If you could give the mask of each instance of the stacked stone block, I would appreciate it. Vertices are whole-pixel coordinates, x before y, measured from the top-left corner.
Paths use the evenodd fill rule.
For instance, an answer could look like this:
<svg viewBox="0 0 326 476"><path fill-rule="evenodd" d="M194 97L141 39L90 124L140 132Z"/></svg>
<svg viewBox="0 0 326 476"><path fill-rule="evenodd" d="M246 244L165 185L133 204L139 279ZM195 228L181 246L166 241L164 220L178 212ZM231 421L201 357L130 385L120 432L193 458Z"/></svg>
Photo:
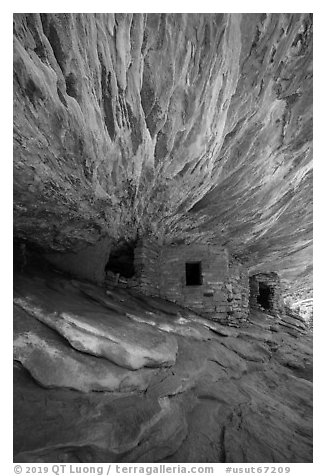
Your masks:
<svg viewBox="0 0 326 476"><path fill-rule="evenodd" d="M227 298L227 292L224 285L228 275L228 257L227 252L223 248L204 245L188 245L174 245L163 247L161 252L160 261L160 296L189 308L200 312L213 314L222 318L226 318L229 308ZM186 281L186 270L185 263L201 262L202 284L187 286Z"/></svg>
<svg viewBox="0 0 326 476"><path fill-rule="evenodd" d="M135 278L129 281L131 285L137 284L137 288L143 293L148 295L159 296L159 260L161 249L157 242L146 239L143 239L137 243L137 245L134 251L134 256Z"/></svg>
<svg viewBox="0 0 326 476"><path fill-rule="evenodd" d="M248 318L249 310L249 279L248 270L242 265L240 261L230 256L229 263L229 283L226 285L229 291L229 299L231 310L229 314L229 322L235 323L244 321Z"/></svg>
<svg viewBox="0 0 326 476"><path fill-rule="evenodd" d="M249 283L248 272L239 261L230 256L227 250L219 246L202 244L160 245L155 241L144 239L139 241L134 251L134 258L135 276L131 279L126 280L125 286L134 288L144 294L161 297L195 311L213 320L234 325L247 319L249 311ZM186 278L186 263L197 263L200 262L201 272L201 284L195 285L187 285ZM118 279L117 285L122 285Z"/></svg>

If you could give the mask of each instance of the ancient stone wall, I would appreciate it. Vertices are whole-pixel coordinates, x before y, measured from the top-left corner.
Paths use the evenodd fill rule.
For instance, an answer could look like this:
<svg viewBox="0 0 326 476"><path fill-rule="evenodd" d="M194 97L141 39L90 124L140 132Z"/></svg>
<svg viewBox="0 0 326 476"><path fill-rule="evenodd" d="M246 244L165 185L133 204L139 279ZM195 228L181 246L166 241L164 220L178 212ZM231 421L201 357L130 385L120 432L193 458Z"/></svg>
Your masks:
<svg viewBox="0 0 326 476"><path fill-rule="evenodd" d="M159 284L160 296L206 315L213 319L228 322L243 320L248 316L248 305L249 291L248 274L241 264L230 258L227 250L221 247L197 244L193 245L174 245L163 247L160 256L159 274L160 280ZM201 271L201 285L187 285L186 278L186 263L195 263L200 263Z"/></svg>
<svg viewBox="0 0 326 476"><path fill-rule="evenodd" d="M249 297L249 304L250 308L254 309L258 309L260 307L258 302L257 299L259 295L259 283L255 276L250 276L249 279L250 294Z"/></svg>
<svg viewBox="0 0 326 476"><path fill-rule="evenodd" d="M133 288L144 294L161 297L203 314L212 319L228 323L236 324L246 319L249 311L249 284L248 271L239 261L229 255L228 251L221 247L202 244L189 244L161 246L158 242L148 239L140 240L134 250L134 258L135 276L130 279L124 279L118 276L112 276L111 283L119 286ZM200 267L200 283L190 285L187 281L186 265L195 263Z"/></svg>
<svg viewBox="0 0 326 476"><path fill-rule="evenodd" d="M46 254L45 258L57 268L83 279L83 278L96 283L102 283L105 278L105 267L109 257L111 246L111 239L107 237L104 237L93 245L90 245L73 253L52 253Z"/></svg>
<svg viewBox="0 0 326 476"><path fill-rule="evenodd" d="M159 272L159 260L161 248L156 242L148 239L141 239L138 243L134 251L134 256L135 278L130 283L133 287L137 287L138 290L145 294L156 296L158 296L160 287Z"/></svg>
<svg viewBox="0 0 326 476"><path fill-rule="evenodd" d="M226 286L228 290L228 300L231 309L227 320L236 322L245 320L248 316L249 312L249 279L248 270L242 265L240 261L230 256L229 261L229 282Z"/></svg>
<svg viewBox="0 0 326 476"><path fill-rule="evenodd" d="M197 245L175 245L167 246L162 249L160 263L160 293L162 297L178 303L195 310L211 313L216 313L226 317L228 309L227 292L225 285L228 275L228 253L222 248L195 244ZM201 262L202 285L186 285L186 270L185 263Z"/></svg>
<svg viewBox="0 0 326 476"><path fill-rule="evenodd" d="M250 286L250 307L255 308L262 308L268 311L272 314L278 314L283 312L284 308L284 304L281 284L279 276L274 271L269 273L261 273L251 276L249 280ZM262 304L262 289L267 289L265 298L266 302Z"/></svg>

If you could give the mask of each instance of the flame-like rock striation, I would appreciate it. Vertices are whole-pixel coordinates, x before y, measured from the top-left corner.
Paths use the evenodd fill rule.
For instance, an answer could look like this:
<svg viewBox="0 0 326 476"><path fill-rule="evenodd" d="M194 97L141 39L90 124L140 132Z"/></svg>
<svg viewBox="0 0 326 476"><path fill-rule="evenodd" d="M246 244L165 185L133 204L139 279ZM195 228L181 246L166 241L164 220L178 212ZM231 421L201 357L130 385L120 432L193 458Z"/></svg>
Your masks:
<svg viewBox="0 0 326 476"><path fill-rule="evenodd" d="M150 233L168 240L182 239L224 244L253 270L276 270L288 281L310 288L312 237L312 14L14 14L14 236L36 244L46 251L68 251L96 241L105 233L114 238L133 239L137 236Z"/></svg>

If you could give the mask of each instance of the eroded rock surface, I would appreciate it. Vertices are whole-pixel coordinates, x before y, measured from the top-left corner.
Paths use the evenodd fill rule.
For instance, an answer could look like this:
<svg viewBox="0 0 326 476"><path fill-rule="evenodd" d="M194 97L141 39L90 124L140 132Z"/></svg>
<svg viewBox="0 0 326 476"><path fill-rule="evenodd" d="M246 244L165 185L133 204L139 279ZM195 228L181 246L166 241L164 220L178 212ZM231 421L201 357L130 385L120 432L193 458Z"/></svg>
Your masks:
<svg viewBox="0 0 326 476"><path fill-rule="evenodd" d="M153 374L153 371L143 369L137 372L128 371L107 360L96 358L76 351L68 346L60 335L43 325L16 306L14 310L14 359L22 363L36 381L45 387L57 387L70 388L82 391L117 391L122 392L146 389Z"/></svg>
<svg viewBox="0 0 326 476"><path fill-rule="evenodd" d="M299 291L303 300L311 288L312 196L312 14L14 14L14 234L18 249L14 295L14 457L16 462L312 462L312 337L301 318L292 313L274 317L255 309L240 327L226 327L173 304L123 289L98 287L80 280L84 278L102 282L110 251L123 239L128 245L149 234L161 241L214 243L222 245L245 263L252 273L278 271L287 287L288 297ZM74 265L76 280L43 266L44 256L68 273Z"/></svg>
<svg viewBox="0 0 326 476"><path fill-rule="evenodd" d="M104 310L101 306L94 304L94 295L89 302L79 290L71 287L60 292L54 289L49 289L46 282L39 281L33 290L33 283L25 280L19 283L20 292L15 296L14 301L16 305L28 312L37 319L58 332L69 341L75 349L105 358L123 367L131 369L138 369L144 367L170 366L175 362L177 351L177 343L175 337L166 334L147 325L139 326L121 312ZM82 290L86 285L80 284Z"/></svg>
<svg viewBox="0 0 326 476"><path fill-rule="evenodd" d="M104 235L114 238L132 239L144 233L151 233L167 240L181 238L221 243L245 261L253 271L278 271L290 287L301 285L306 292L311 288L312 200L312 14L14 14L14 151L15 237L37 245L44 251L72 251L96 242Z"/></svg>
<svg viewBox="0 0 326 476"><path fill-rule="evenodd" d="M48 271L35 273L31 270L15 279L14 334L14 459L18 462L277 462L312 462L312 338L302 319L289 316L276 317L257 311L251 312L249 322L236 329L222 326L213 321L211 330L207 320L174 304L136 294L123 289L108 290ZM117 361L115 354L105 353L98 357L98 346L78 346L62 324L54 323L59 316L71 313L74 308L74 322L83 342L82 334L87 335L92 327L94 341L100 340L95 330L105 322L105 329L115 330L119 319L126 327L126 335L120 328L121 336L129 340L128 333L132 327L137 343L130 349L130 361ZM156 360L154 368L143 367L149 362L143 360L141 369L130 370L129 362L147 354L154 335L160 343L175 342L174 357ZM133 307L133 317L128 317ZM56 302L56 312L52 309Z"/></svg>

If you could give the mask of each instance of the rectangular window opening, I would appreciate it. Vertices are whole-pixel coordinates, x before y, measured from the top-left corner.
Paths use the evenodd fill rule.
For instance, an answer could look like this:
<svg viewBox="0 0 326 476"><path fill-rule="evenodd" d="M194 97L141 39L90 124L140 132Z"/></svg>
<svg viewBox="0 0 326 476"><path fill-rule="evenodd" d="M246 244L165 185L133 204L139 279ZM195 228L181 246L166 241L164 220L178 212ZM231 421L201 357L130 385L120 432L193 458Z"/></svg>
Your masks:
<svg viewBox="0 0 326 476"><path fill-rule="evenodd" d="M186 263L186 286L195 286L202 285L202 283L201 262L190 262Z"/></svg>
<svg viewBox="0 0 326 476"><path fill-rule="evenodd" d="M257 297L257 301L265 310L271 309L271 298L273 295L271 287L266 284L262 282L259 282L259 293Z"/></svg>

